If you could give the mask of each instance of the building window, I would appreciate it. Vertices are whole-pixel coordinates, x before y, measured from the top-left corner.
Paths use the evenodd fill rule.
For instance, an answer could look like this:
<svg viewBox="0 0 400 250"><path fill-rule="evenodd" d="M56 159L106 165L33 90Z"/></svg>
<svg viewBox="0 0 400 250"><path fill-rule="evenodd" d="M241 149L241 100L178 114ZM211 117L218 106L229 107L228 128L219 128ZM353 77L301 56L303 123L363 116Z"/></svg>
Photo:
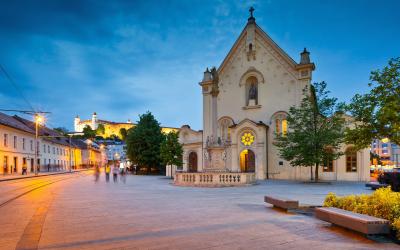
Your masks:
<svg viewBox="0 0 400 250"><path fill-rule="evenodd" d="M59 149L58 148L56 149L57 155L59 155Z"/></svg>
<svg viewBox="0 0 400 250"><path fill-rule="evenodd" d="M326 172L333 172L333 160L329 159L328 159L324 161L323 171Z"/></svg>
<svg viewBox="0 0 400 250"><path fill-rule="evenodd" d="M4 147L8 147L8 134L4 134Z"/></svg>
<svg viewBox="0 0 400 250"><path fill-rule="evenodd" d="M46 153L46 145L43 144L43 152Z"/></svg>
<svg viewBox="0 0 400 250"><path fill-rule="evenodd" d="M48 144L48 152L50 155L50 146Z"/></svg>
<svg viewBox="0 0 400 250"><path fill-rule="evenodd" d="M283 135L283 136L287 134L287 120L285 118L281 117L276 119L275 120L275 133L278 135Z"/></svg>
<svg viewBox="0 0 400 250"><path fill-rule="evenodd" d="M38 144L36 146L38 154L40 151L40 144L38 140L36 144Z"/></svg>
<svg viewBox="0 0 400 250"><path fill-rule="evenodd" d="M22 145L24 151L25 149L25 138L22 138Z"/></svg>
<svg viewBox="0 0 400 250"><path fill-rule="evenodd" d="M30 150L33 151L33 140L30 140Z"/></svg>
<svg viewBox="0 0 400 250"><path fill-rule="evenodd" d="M254 142L255 140L255 136L251 133L253 132L245 132L241 137L241 141L243 145L247 146L251 146Z"/></svg>
<svg viewBox="0 0 400 250"><path fill-rule="evenodd" d="M53 147L53 154L55 154L55 147Z"/></svg>
<svg viewBox="0 0 400 250"><path fill-rule="evenodd" d="M349 172L357 172L357 153L354 148L348 148L345 153L346 159L346 171Z"/></svg>
<svg viewBox="0 0 400 250"><path fill-rule="evenodd" d="M13 139L13 145L16 150L17 147L17 136L14 136Z"/></svg>

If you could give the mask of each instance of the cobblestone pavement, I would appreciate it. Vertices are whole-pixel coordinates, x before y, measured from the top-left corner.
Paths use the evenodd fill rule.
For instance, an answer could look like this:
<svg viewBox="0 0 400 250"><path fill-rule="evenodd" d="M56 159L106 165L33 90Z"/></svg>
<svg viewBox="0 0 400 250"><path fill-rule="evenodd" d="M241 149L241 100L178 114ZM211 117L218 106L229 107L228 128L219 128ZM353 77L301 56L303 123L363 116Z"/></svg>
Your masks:
<svg viewBox="0 0 400 250"><path fill-rule="evenodd" d="M163 177L149 176L128 176L126 182L106 183L103 175L98 182L94 182L94 177L87 172L62 177L58 176L57 182L38 188L0 206L0 249L7 249L308 249L399 249L399 246L389 242L375 242L357 234L320 221L311 216L279 211L263 203L263 195L270 193L299 199L301 203L318 205L329 190L340 194L370 192L360 184L338 183L331 185L313 185L279 181L263 182L259 185L237 188L202 188L178 187L168 184L172 181ZM39 185L37 181L47 183L52 177L37 177L36 184L31 180L21 180L0 183L0 196L9 193L17 195L31 186Z"/></svg>

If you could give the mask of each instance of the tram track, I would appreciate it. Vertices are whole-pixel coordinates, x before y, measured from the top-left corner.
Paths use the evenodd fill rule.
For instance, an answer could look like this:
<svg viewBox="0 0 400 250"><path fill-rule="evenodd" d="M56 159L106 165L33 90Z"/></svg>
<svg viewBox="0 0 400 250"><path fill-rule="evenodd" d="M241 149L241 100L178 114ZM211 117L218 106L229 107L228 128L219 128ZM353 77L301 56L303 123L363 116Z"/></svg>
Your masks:
<svg viewBox="0 0 400 250"><path fill-rule="evenodd" d="M0 209L13 201L14 201L21 197L22 197L34 191L39 189L50 185L55 183L71 179L80 178L78 177L86 176L86 174L82 173L75 173L78 175L60 176L45 176L48 177L43 179L37 180L25 180L25 182L29 181L33 181L35 182L31 184L27 183L27 185L9 190L7 190L4 192L0 193ZM17 183L23 183L23 181Z"/></svg>

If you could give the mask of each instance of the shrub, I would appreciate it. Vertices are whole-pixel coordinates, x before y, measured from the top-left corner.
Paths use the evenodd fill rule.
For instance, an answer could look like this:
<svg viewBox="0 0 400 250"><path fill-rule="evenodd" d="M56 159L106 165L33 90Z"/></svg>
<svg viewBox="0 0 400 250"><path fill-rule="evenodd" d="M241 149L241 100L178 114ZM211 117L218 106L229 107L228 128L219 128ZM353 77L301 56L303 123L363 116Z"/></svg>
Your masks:
<svg viewBox="0 0 400 250"><path fill-rule="evenodd" d="M400 193L395 192L391 191L390 186L385 188L381 188L377 190L373 193L369 195L364 194L356 196L357 195L352 195L341 197L336 196L334 193L329 193L326 197L324 203L324 207L335 207L354 212L368 215L389 220L393 229L397 232L397 238L400 239Z"/></svg>

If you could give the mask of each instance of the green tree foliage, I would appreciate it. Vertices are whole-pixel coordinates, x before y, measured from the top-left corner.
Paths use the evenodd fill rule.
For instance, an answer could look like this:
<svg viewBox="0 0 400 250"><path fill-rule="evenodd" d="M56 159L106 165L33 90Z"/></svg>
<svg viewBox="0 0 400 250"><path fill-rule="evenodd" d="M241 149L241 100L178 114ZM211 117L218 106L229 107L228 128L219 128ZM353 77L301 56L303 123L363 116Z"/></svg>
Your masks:
<svg viewBox="0 0 400 250"><path fill-rule="evenodd" d="M160 165L160 145L164 139L164 135L162 134L160 125L158 122L150 112L148 112L139 116L140 118L138 124L134 128L130 129L126 139L127 149L127 155L133 162L137 164L141 167L146 167L148 174L152 168L158 168Z"/></svg>
<svg viewBox="0 0 400 250"><path fill-rule="evenodd" d="M373 139L380 139L387 138L391 141L400 145L400 57L389 60L389 64L381 70L376 70L371 72L369 86L373 88L365 95L357 94L353 97L351 102L347 107L347 109L355 119L356 123L354 128L348 128L346 132L346 142L354 144L358 149L368 147Z"/></svg>
<svg viewBox="0 0 400 250"><path fill-rule="evenodd" d="M96 137L96 131L91 129L93 128L90 127L90 126L86 125L83 129L83 131L82 131L84 135L83 134L83 138L88 139L88 138L92 138L92 139Z"/></svg>
<svg viewBox="0 0 400 250"><path fill-rule="evenodd" d="M291 107L287 118L288 126L288 131L285 135L277 134L274 143L277 147L282 158L290 162L291 166L298 166L311 167L310 171L312 180L312 167L315 166L315 181L318 181L319 166L325 165L327 161L336 159L344 153L340 151L340 145L343 141L344 122L343 115L340 108L342 105L338 104L336 98L328 97L329 91L326 90L326 83L322 82L313 84L310 91L307 87L303 90L304 97L300 105Z"/></svg>
<svg viewBox="0 0 400 250"><path fill-rule="evenodd" d="M128 132L125 128L121 128L119 131L119 133L121 140L125 141L127 136Z"/></svg>
<svg viewBox="0 0 400 250"><path fill-rule="evenodd" d="M161 143L160 150L160 156L162 163L166 165L170 165L172 170L172 165L178 166L182 166L182 156L183 152L182 145L178 142L179 136L177 132L170 132L170 133L166 135L165 140Z"/></svg>
<svg viewBox="0 0 400 250"><path fill-rule="evenodd" d="M99 124L95 132L96 132L96 135L101 136L103 136L105 132L105 128L103 124Z"/></svg>
<svg viewBox="0 0 400 250"><path fill-rule="evenodd" d="M64 127L56 127L58 128L54 128L52 129L58 132L62 135L66 136L68 132L68 130Z"/></svg>

